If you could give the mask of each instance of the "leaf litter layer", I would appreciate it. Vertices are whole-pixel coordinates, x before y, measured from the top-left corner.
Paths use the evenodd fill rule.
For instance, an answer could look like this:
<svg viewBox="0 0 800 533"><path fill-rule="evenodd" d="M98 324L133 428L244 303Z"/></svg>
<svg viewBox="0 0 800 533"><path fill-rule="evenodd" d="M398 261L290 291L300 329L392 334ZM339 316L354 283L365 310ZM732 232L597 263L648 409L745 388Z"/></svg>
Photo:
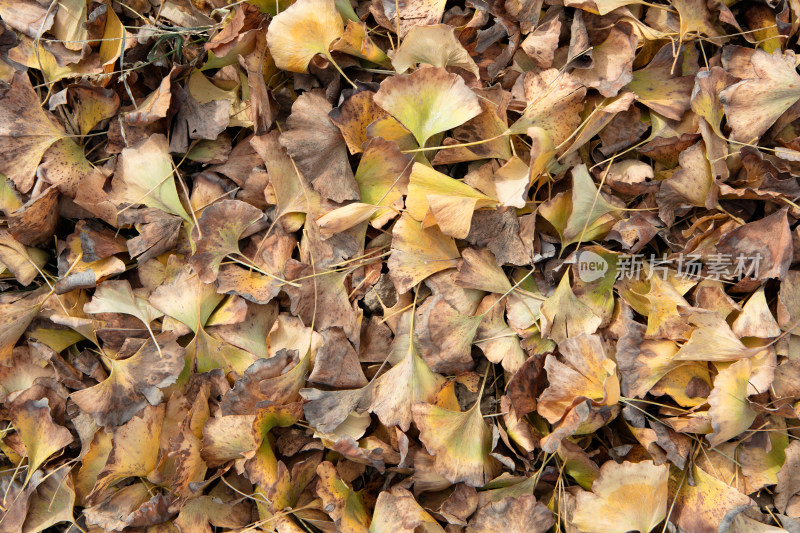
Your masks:
<svg viewBox="0 0 800 533"><path fill-rule="evenodd" d="M0 453L0 532L437 532L794 531L800 529L800 181L800 78L795 67L800 8L795 1L486 0L255 1L0 1Z"/></svg>

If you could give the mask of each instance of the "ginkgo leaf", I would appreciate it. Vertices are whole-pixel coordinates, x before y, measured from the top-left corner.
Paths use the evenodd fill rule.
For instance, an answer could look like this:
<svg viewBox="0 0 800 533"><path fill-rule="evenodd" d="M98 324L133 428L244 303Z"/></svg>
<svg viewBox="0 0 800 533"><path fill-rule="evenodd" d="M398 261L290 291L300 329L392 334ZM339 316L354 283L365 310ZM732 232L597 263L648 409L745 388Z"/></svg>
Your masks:
<svg viewBox="0 0 800 533"><path fill-rule="evenodd" d="M107 379L97 385L72 393L71 398L83 411L92 415L100 426L118 426L126 423L147 404L156 405L162 400L162 389L175 382L184 366L184 349L172 339L161 335L154 340L148 339L136 353L127 359L110 360L111 370Z"/></svg>
<svg viewBox="0 0 800 533"><path fill-rule="evenodd" d="M327 512L336 524L337 530L343 533L367 533L370 519L367 509L360 495L347 486L337 474L335 468L332 463L326 461L319 464L317 468L318 479L315 491L322 500L325 512Z"/></svg>
<svg viewBox="0 0 800 533"><path fill-rule="evenodd" d="M406 206L408 214L415 219L421 221L424 228L436 224L445 235L463 239L468 235L473 212L479 208L496 205L496 201L463 183L420 163L414 163L409 179L408 194L406 198Z"/></svg>
<svg viewBox="0 0 800 533"><path fill-rule="evenodd" d="M747 396L756 392L749 381L751 377L752 365L749 359L742 359L720 371L714 381L714 387L708 398L709 408L714 433L707 435L710 445L715 446L738 435L750 427L756 417L756 413L747 400Z"/></svg>
<svg viewBox="0 0 800 533"><path fill-rule="evenodd" d="M279 132L273 131L265 135L253 138L250 143L265 163L275 195L277 202L277 209L276 218L289 219L288 215L299 213L314 213L318 211L321 201L320 195L308 185L304 177L300 174L285 150L279 142ZM302 226L304 217L300 217L287 224L284 219L284 225L288 231L293 231Z"/></svg>
<svg viewBox="0 0 800 533"><path fill-rule="evenodd" d="M198 238L196 251L189 260L190 264L204 283L211 283L216 279L220 264L227 255L241 255L238 242L259 228L253 226L265 217L263 212L249 204L235 200L223 200L205 208L193 232Z"/></svg>
<svg viewBox="0 0 800 533"><path fill-rule="evenodd" d="M379 208L370 204L355 202L333 210L320 217L316 221L319 226L322 235L331 235L345 231L357 225L370 219Z"/></svg>
<svg viewBox="0 0 800 533"><path fill-rule="evenodd" d="M285 405L260 404L253 425L253 430L260 442L252 457L250 457L245 464L245 468L253 482L261 486L269 487L278 481L279 472L278 461L272 448L269 437L270 431L277 427L288 427L298 422L302 417L303 412L300 403L293 403Z"/></svg>
<svg viewBox="0 0 800 533"><path fill-rule="evenodd" d="M419 146L423 146L434 134L446 131L460 125L479 114L481 110L477 97L466 85L461 77L447 72L442 68L427 68L420 69L409 75L400 75L386 78L381 84L381 88L374 96L375 102L393 116L413 134Z"/></svg>
<svg viewBox="0 0 800 533"><path fill-rule="evenodd" d="M340 327L352 342L356 343L359 336L359 322L358 313L350 301L345 285L346 273L334 272L320 278L314 277L314 267L291 260L286 266L287 276L292 279L303 278L293 286L287 286L283 288L291 300L291 312L302 319L305 324L315 324L317 328L322 329L333 327Z"/></svg>
<svg viewBox="0 0 800 533"><path fill-rule="evenodd" d="M34 318L38 315L47 294L44 289L25 294L20 294L19 297L9 302L0 304L0 361L6 364L11 358L14 347Z"/></svg>
<svg viewBox="0 0 800 533"><path fill-rule="evenodd" d="M445 68L449 66L459 67L471 72L477 77L479 75L477 65L454 35L454 28L446 24L437 24L435 25L416 25L411 28L396 51L391 56L391 61L397 73L401 74L418 64L422 64Z"/></svg>
<svg viewBox="0 0 800 533"><path fill-rule="evenodd" d="M631 320L626 325L627 329L618 341L616 359L620 372L621 390L624 395L630 397L642 397L668 373L681 365L680 361L675 361L674 357L678 350L677 344L670 340L643 340L645 327Z"/></svg>
<svg viewBox="0 0 800 533"><path fill-rule="evenodd" d="M667 513L669 469L666 465L655 466L652 461L644 461L637 463L608 461L601 467L600 476L593 484L591 492L582 491L578 493L572 518L572 525L588 533L612 532L625 533L629 531L649 532L664 519Z"/></svg>
<svg viewBox="0 0 800 533"><path fill-rule="evenodd" d="M258 436L254 430L254 424L256 420L256 414L246 414L244 415L232 415L210 418L203 427L203 437L202 454L203 458L209 465L214 466L233 460L243 459L259 446Z"/></svg>
<svg viewBox="0 0 800 533"><path fill-rule="evenodd" d="M408 334L395 340L395 350L400 350L401 357L390 370L375 380L372 395L372 401L369 408L371 412L375 413L383 424L389 427L397 425L402 431L407 431L412 421L412 406L418 402L430 402L445 380L441 376L433 372L422 357L417 352Z"/></svg>
<svg viewBox="0 0 800 533"><path fill-rule="evenodd" d="M701 207L711 208L717 204L716 184L710 164L705 154L704 143L700 142L681 152L679 156L680 170L663 182L656 196L660 200L659 215L663 220L671 223L674 219L674 210L678 207L686 204Z"/></svg>
<svg viewBox="0 0 800 533"><path fill-rule="evenodd" d="M159 441L165 416L165 404L157 406L146 406L139 416L135 416L125 424L117 427L113 431L113 445L106 464L98 475L97 482L93 490L94 494L99 493L118 482L130 477L146 477L156 468L158 457Z"/></svg>
<svg viewBox="0 0 800 533"><path fill-rule="evenodd" d="M101 122L114 116L120 107L120 99L115 91L89 85L74 85L67 88L67 98L77 115L77 120L81 135L86 136L96 126Z"/></svg>
<svg viewBox="0 0 800 533"><path fill-rule="evenodd" d="M246 502L241 502L239 498L242 492L251 490L251 484L235 475L228 475L229 479L219 483L206 495L195 497L184 504L173 525L181 531L213 531L212 526L227 529L236 529L245 527L250 522L251 508Z"/></svg>
<svg viewBox="0 0 800 533"><path fill-rule="evenodd" d="M576 298L570 286L569 272L562 277L554 293L545 301L541 304L542 334L550 337L559 344L570 337L583 333L590 334L595 332L603 320L593 313L591 309Z"/></svg>
<svg viewBox="0 0 800 533"><path fill-rule="evenodd" d="M149 325L152 321L163 316L163 313L151 306L148 301L135 295L128 281L122 280L109 280L100 284L96 289L90 302L84 305L84 312L92 314L105 313L124 313L140 319L145 325Z"/></svg>
<svg viewBox="0 0 800 533"><path fill-rule="evenodd" d="M303 406L306 419L312 427L321 433L334 433L345 421L351 413L361 414L368 408L372 397L372 384L359 389L335 391L324 391L317 389L302 388L299 392L303 399L308 400Z"/></svg>
<svg viewBox="0 0 800 533"><path fill-rule="evenodd" d="M670 494L674 494L674 500L670 514L671 521L684 530L706 531L717 530L726 514L734 508L745 508L754 504L753 500L735 488L729 485L727 481L721 481L697 466L693 466L687 474L692 476L693 484L685 483L684 473L676 469L672 469L669 478L669 488Z"/></svg>
<svg viewBox="0 0 800 533"><path fill-rule="evenodd" d="M29 285L39 274L37 267L47 259L35 249L26 247L14 238L8 230L0 230L0 263L11 272L19 283L25 286Z"/></svg>
<svg viewBox="0 0 800 533"><path fill-rule="evenodd" d="M467 248L462 251L462 259L458 266L458 273L454 277L455 283L460 286L500 294L506 294L512 290L512 285L502 269L497 263L495 256L491 251L485 248Z"/></svg>
<svg viewBox="0 0 800 533"><path fill-rule="evenodd" d="M558 47L558 43L561 32L562 22L561 12L556 10L548 10L547 14L539 22L534 30L520 43L520 47L540 68L548 68L552 67L555 51Z"/></svg>
<svg viewBox="0 0 800 533"><path fill-rule="evenodd" d="M217 293L215 287L211 284L202 283L189 265L185 265L177 272L174 278L168 281L154 290L150 298L151 305L165 314L179 321L196 332L204 326L219 303L223 300L224 296Z"/></svg>
<svg viewBox="0 0 800 533"><path fill-rule="evenodd" d="M569 138L581 123L580 113L583 109L586 92L586 88L567 72L561 72L556 69L549 69L537 74L531 73L526 74L524 87L527 105L522 116L508 129L508 133L515 134L527 133L529 127L536 126L545 131L554 145L558 146Z"/></svg>
<svg viewBox="0 0 800 533"><path fill-rule="evenodd" d="M380 227L396 216L403 206L403 197L408 191L408 179L412 166L412 157L401 152L395 143L387 141L382 138L373 139L366 145L355 176L363 202L375 206L387 206L374 212L371 217L373 227Z"/></svg>
<svg viewBox="0 0 800 533"><path fill-rule="evenodd" d="M392 253L388 262L390 275L399 292L407 292L417 284L433 274L457 266L459 255L453 238L444 235L436 228L422 228L421 224L405 213L395 224L392 234Z"/></svg>
<svg viewBox="0 0 800 533"><path fill-rule="evenodd" d="M680 37L682 41L687 33L692 32L710 37L716 37L721 34L714 26L711 11L706 4L701 1L693 0L673 0L673 6L678 11L680 22Z"/></svg>
<svg viewBox="0 0 800 533"><path fill-rule="evenodd" d="M430 454L434 455L434 467L437 473L452 483L462 482L475 487L482 486L491 479L493 470L493 459L490 455L492 444L492 435L481 414L478 401L470 410L464 412L454 411L425 403L416 403L412 407L414 421L420 431L420 439Z"/></svg>
<svg viewBox="0 0 800 533"><path fill-rule="evenodd" d="M274 301L263 305L252 303L247 303L247 312L244 320L233 324L208 327L209 331L225 341L260 357L269 358L267 347L267 338L278 315L278 306Z"/></svg>
<svg viewBox="0 0 800 533"><path fill-rule="evenodd" d="M664 116L673 120L680 120L690 105L691 94L695 83L691 76L675 77L671 76L670 67L660 67L638 70L632 73L633 78L625 87L636 94L637 100Z"/></svg>
<svg viewBox="0 0 800 533"><path fill-rule="evenodd" d="M581 9L591 13L595 13L603 16L621 7L628 5L634 5L640 3L640 0L567 0L564 5L569 7L573 7Z"/></svg>
<svg viewBox="0 0 800 533"><path fill-rule="evenodd" d="M530 494L523 494L518 497L510 496L503 498L498 501L492 501L479 509L470 520L466 529L466 533L488 533L498 531L506 531L510 533L544 533L550 530L555 523L555 518L552 512L541 502L536 501L535 495Z"/></svg>
<svg viewBox="0 0 800 533"><path fill-rule="evenodd" d="M526 204L526 198L531 176L531 168L523 161L518 157L515 156L496 172L494 176L495 188L500 205L520 208L524 208Z"/></svg>
<svg viewBox="0 0 800 533"><path fill-rule="evenodd" d="M465 305L457 306L447 300L444 295L438 295L428 299L416 312L415 324L416 328L415 332L420 354L435 372L456 373L468 370L473 366L471 347L482 318L471 314L473 306L468 301Z"/></svg>
<svg viewBox="0 0 800 533"><path fill-rule="evenodd" d="M47 397L36 400L30 399L14 403L10 410L10 419L24 446L28 462L27 473L25 477L25 484L30 481L35 471L51 456L73 441L73 437L68 429L53 422L50 406Z"/></svg>
<svg viewBox="0 0 800 533"><path fill-rule="evenodd" d="M321 91L313 91L302 94L292 105L292 112L286 122L287 128L280 136L280 142L300 172L320 194L336 202L359 199L357 188L347 156L346 142L339 129L328 116L333 109Z"/></svg>
<svg viewBox="0 0 800 533"><path fill-rule="evenodd" d="M203 327L196 332L195 338L186 346L186 357L188 361L193 361L198 372L207 372L220 367L227 373L234 372L240 375L257 359L255 355L223 341L216 336L207 332Z"/></svg>
<svg viewBox="0 0 800 533"><path fill-rule="evenodd" d="M123 149L118 162L118 168L112 183L111 199L121 204L142 204L180 217L191 223L191 219L180 201L174 179L172 161L168 152L168 141L164 135L155 134L133 147Z"/></svg>
<svg viewBox="0 0 800 533"><path fill-rule="evenodd" d="M742 312L736 318L731 326L733 333L739 337L748 337L771 338L776 337L781 334L781 330L778 324L768 306L763 285L749 298L742 308Z"/></svg>
<svg viewBox="0 0 800 533"><path fill-rule="evenodd" d="M73 508L75 504L75 490L67 468L60 468L49 473L37 487L29 502L27 515L22 529L22 533L37 533L62 522L73 522Z"/></svg>
<svg viewBox="0 0 800 533"><path fill-rule="evenodd" d="M478 313L484 317L477 329L475 337L475 343L492 363L500 363L507 372L512 375L517 372L525 361L527 357L520 344L520 340L514 331L507 324L504 317L505 307L504 303L497 305L501 295L491 294L486 296L477 309Z"/></svg>
<svg viewBox="0 0 800 533"><path fill-rule="evenodd" d="M544 367L547 372L549 385L539 398L537 411L551 423L558 422L572 406L577 398L588 398L598 405L615 405L620 395L615 362L607 357L599 336L583 334L567 338L558 344L564 360L564 364L552 355L545 360Z"/></svg>
<svg viewBox="0 0 800 533"><path fill-rule="evenodd" d="M369 30L364 23L359 20L348 20L345 26L344 32L341 38L331 44L331 50L341 52L364 59L373 63L384 65L388 65L388 58L382 49L373 42L368 33ZM338 4L343 5L340 0ZM347 3L346 7L351 7ZM341 10L339 14L343 14Z"/></svg>
<svg viewBox="0 0 800 533"><path fill-rule="evenodd" d="M795 53L788 51L783 55L779 50L770 55L762 50L756 50L751 57L751 62L754 76L729 86L720 92L720 100L724 107L728 123L732 129L732 138L737 141L748 142L759 137L788 109L800 98L800 76L796 73Z"/></svg>
<svg viewBox="0 0 800 533"><path fill-rule="evenodd" d="M675 360L692 361L730 361L750 357L759 350L746 347L733 332L724 319L718 313L697 311L689 315L688 320L695 328L690 334L689 339L680 349L675 356Z"/></svg>
<svg viewBox="0 0 800 533"><path fill-rule="evenodd" d="M650 290L644 295L649 304L647 316L647 329L645 334L647 338L681 338L687 335L689 326L684 316L680 313L679 308L688 307L688 303L672 284L656 276L652 276L650 280Z"/></svg>
<svg viewBox="0 0 800 533"><path fill-rule="evenodd" d="M402 487L396 486L389 490L379 493L369 530L372 533L414 533L419 530L428 533L443 533L444 531L435 519L416 502L412 493Z"/></svg>
<svg viewBox="0 0 800 533"><path fill-rule="evenodd" d="M596 239L596 232L591 231L598 220L605 215L619 211L619 208L609 203L593 182L585 165L579 165L573 169L572 174L573 179L572 194L572 209L563 232L564 243L570 243L579 240L587 240L587 234Z"/></svg>
<svg viewBox="0 0 800 533"><path fill-rule="evenodd" d="M603 97L610 98L616 96L622 88L633 79L632 69L638 41L633 25L622 23L611 28L603 42L593 46L592 50L593 66L588 69L577 69L573 71L574 78L585 86L595 88Z"/></svg>
<svg viewBox="0 0 800 533"><path fill-rule="evenodd" d="M0 109L6 118L0 128L0 172L13 181L20 192L27 193L33 185L37 168L45 152L57 141L66 136L62 128L41 108L39 99L31 86L27 73L17 70L8 92L0 100Z"/></svg>
<svg viewBox="0 0 800 533"><path fill-rule="evenodd" d="M299 0L273 18L267 33L267 43L271 54L278 68L299 73L307 72L309 63L315 55L322 54L329 57L329 46L344 34L344 25L333 0Z"/></svg>

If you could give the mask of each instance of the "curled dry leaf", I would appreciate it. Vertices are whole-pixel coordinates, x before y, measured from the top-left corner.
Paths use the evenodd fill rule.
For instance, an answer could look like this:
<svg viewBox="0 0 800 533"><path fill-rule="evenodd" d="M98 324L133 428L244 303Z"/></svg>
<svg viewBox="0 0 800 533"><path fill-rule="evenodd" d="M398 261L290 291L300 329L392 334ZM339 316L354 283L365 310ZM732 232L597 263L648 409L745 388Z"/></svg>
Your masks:
<svg viewBox="0 0 800 533"><path fill-rule="evenodd" d="M151 340L147 340L135 354L125 359L111 361L108 379L92 387L75 392L71 396L72 400L87 413L91 414L100 426L118 426L127 422L147 404L158 405L162 398L161 390L175 382L184 366L184 348L177 344L167 333Z"/></svg>

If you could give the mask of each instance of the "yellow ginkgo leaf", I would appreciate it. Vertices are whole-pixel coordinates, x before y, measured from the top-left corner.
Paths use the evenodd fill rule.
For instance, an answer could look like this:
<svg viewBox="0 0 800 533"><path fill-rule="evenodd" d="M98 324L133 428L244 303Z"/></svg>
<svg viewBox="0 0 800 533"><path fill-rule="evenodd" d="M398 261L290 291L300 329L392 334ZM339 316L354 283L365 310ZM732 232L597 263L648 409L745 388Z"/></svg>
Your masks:
<svg viewBox="0 0 800 533"><path fill-rule="evenodd" d="M501 294L489 294L483 300L477 310L481 314L486 313L477 330L474 344L478 346L492 363L500 363L507 372L511 375L518 371L528 357L521 347L520 339L514 331L507 324L505 320L505 302L497 302L501 298Z"/></svg>
<svg viewBox="0 0 800 533"><path fill-rule="evenodd" d="M388 77L381 83L381 87L374 97L374 101L393 116L412 133L421 148L434 134L446 131L460 125L481 113L481 107L474 92L465 85L464 79L455 74L451 74L442 68L423 68L409 75L400 75Z"/></svg>
<svg viewBox="0 0 800 533"><path fill-rule="evenodd" d="M454 277L455 283L460 287L477 289L483 291L500 294L504 294L512 290L512 285L502 268L498 265L494 254L486 248L467 248L462 251L462 259L458 266L458 273Z"/></svg>
<svg viewBox="0 0 800 533"><path fill-rule="evenodd" d="M95 291L91 301L84 305L84 312L89 314L108 313L122 313L138 318L147 325L154 320L160 317L164 314L151 306L147 300L136 296L127 280L109 280L100 284Z"/></svg>
<svg viewBox="0 0 800 533"><path fill-rule="evenodd" d="M474 487L482 486L492 478L494 469L493 460L490 454L492 446L492 432L485 422L479 408L480 397L470 410L464 412L454 411L425 403L416 403L412 407L414 421L420 431L420 439L430 454L434 456L434 470L452 483L465 483Z"/></svg>
<svg viewBox="0 0 800 533"><path fill-rule="evenodd" d="M418 283L437 272L456 267L458 263L459 255L455 242L451 237L446 236L436 228L423 229L420 222L416 221L407 214L403 214L394 226L391 253L388 263L390 275L398 291L402 293L407 292Z"/></svg>
<svg viewBox="0 0 800 533"><path fill-rule="evenodd" d="M316 221L320 229L320 234L324 236L328 236L345 231L367 220L380 208L370 204L355 202L333 210L320 217Z"/></svg>
<svg viewBox="0 0 800 533"><path fill-rule="evenodd" d="M541 305L540 309L542 326L541 327L542 335L550 337L559 344L569 337L585 333L590 334L595 332L602 322L601 318L594 314L590 308L578 300L570 287L568 271L562 278L554 293L545 301Z"/></svg>
<svg viewBox="0 0 800 533"><path fill-rule="evenodd" d="M549 69L537 74L533 72L526 73L524 86L527 105L522 116L508 129L509 133L518 134L526 133L530 127L535 126L540 128L548 134L553 144L557 146L564 142L571 136L581 123L580 113L583 109L587 89L567 72L561 72L557 69Z"/></svg>
<svg viewBox="0 0 800 533"><path fill-rule="evenodd" d="M111 198L119 204L142 204L180 217L189 222L192 221L182 204L178 194L173 174L173 166L169 151L169 145L166 137L162 134L154 134L147 139L133 147L123 149L119 158L117 171L112 182Z"/></svg>
<svg viewBox="0 0 800 533"><path fill-rule="evenodd" d="M395 143L379 138L374 138L365 145L363 154L355 174L355 179L358 185L363 203L379 206L388 206L378 209L371 217L373 227L381 227L396 216L403 206L403 197L408 191L408 179L412 166L412 159L410 154L403 154Z"/></svg>
<svg viewBox="0 0 800 533"><path fill-rule="evenodd" d="M614 361L607 357L601 339L595 335L578 335L566 339L559 343L564 362L559 361L555 355L548 356L544 364L548 379L549 385L539 398L537 411L551 423L558 422L573 405L578 398L591 399L594 405L613 405L618 402L620 390Z"/></svg>
<svg viewBox="0 0 800 533"><path fill-rule="evenodd" d="M472 216L475 209L497 205L497 201L463 183L420 163L415 163L410 176L406 206L408 213L413 218L422 222L423 228L436 224L445 235L463 239L469 234Z"/></svg>
<svg viewBox="0 0 800 533"><path fill-rule="evenodd" d="M734 508L745 508L756 503L752 499L724 481L719 480L699 467L693 466L689 472L684 472L672 467L669 478L669 490L672 501L672 508L670 512L670 521L685 531L719 531L720 524L727 513ZM690 474L692 483L687 482Z"/></svg>
<svg viewBox="0 0 800 533"><path fill-rule="evenodd" d="M531 167L518 157L514 156L494 174L494 183L499 203L503 206L509 206L519 208L524 208L526 204L526 198L531 176Z"/></svg>
<svg viewBox="0 0 800 533"><path fill-rule="evenodd" d="M384 52L376 45L368 35L366 26L363 22L359 22L348 20L341 38L334 42L331 46L332 50L355 56L380 65L388 65L388 58Z"/></svg>
<svg viewBox="0 0 800 533"><path fill-rule="evenodd" d="M322 54L330 57L329 48L334 41L343 36L344 24L333 0L298 0L286 10L280 13L271 21L267 35L267 45L278 69L301 73L307 72L309 63L315 55Z"/></svg>
<svg viewBox="0 0 800 533"><path fill-rule="evenodd" d="M445 533L437 521L418 504L411 492L399 486L395 486L390 490L383 491L379 494L369 529L370 533Z"/></svg>
<svg viewBox="0 0 800 533"><path fill-rule="evenodd" d="M781 330L771 311L770 310L765 296L764 287L762 286L750 297L743 307L741 313L736 318L731 326L733 333L740 337L747 337L770 338L776 337L781 334Z"/></svg>
<svg viewBox="0 0 800 533"><path fill-rule="evenodd" d="M158 406L148 406L138 415L134 417L124 425L113 428L113 445L107 462L98 476L96 485L93 490L93 494L99 493L116 483L129 477L146 477L154 470L158 463L159 445L166 408L165 403Z"/></svg>
<svg viewBox="0 0 800 533"><path fill-rule="evenodd" d="M644 461L637 463L624 462L619 464L608 460L602 467L599 478L594 481L591 492L578 492L571 524L587 533L625 533L630 531L649 532L665 518L667 512L669 469L667 465L655 466L652 461Z"/></svg>
<svg viewBox="0 0 800 533"><path fill-rule="evenodd" d="M52 455L72 442L73 438L68 429L54 423L47 397L37 400L30 399L14 403L10 409L10 417L12 424L24 446L28 462L26 478L26 483L30 480L36 470Z"/></svg>
<svg viewBox="0 0 800 533"><path fill-rule="evenodd" d="M336 469L332 463L326 461L319 464L317 468L318 479L316 487L316 493L322 500L323 508L335 522L337 531L344 533L367 533L370 519L367 509L360 495L352 490L337 474Z"/></svg>
<svg viewBox="0 0 800 533"><path fill-rule="evenodd" d="M667 281L662 280L659 276L653 275L650 279L650 289L644 296L649 303L646 338L664 338L668 339L685 337L690 327L685 318L679 311L679 307L689 307L688 303L673 285Z"/></svg>
<svg viewBox="0 0 800 533"><path fill-rule="evenodd" d="M748 142L761 136L788 109L800 98L800 76L796 71L795 53L788 51L783 54L779 51L769 54L762 50L755 50L751 59L754 76L729 86L720 92L720 100L724 107L728 123L732 130L732 138L737 141Z"/></svg>
<svg viewBox="0 0 800 533"><path fill-rule="evenodd" d="M412 405L418 402L430 402L445 380L439 375L432 372L428 365L417 352L411 340L411 335L407 333L398 336L395 340L393 347L393 352L398 353L401 357L390 370L376 379L373 390L373 398L370 407L370 411L376 414L382 423L389 427L397 425L402 431L407 431L412 421Z"/></svg>
<svg viewBox="0 0 800 533"><path fill-rule="evenodd" d="M715 446L736 436L748 429L755 419L756 413L747 400L747 396L757 392L749 382L751 377L752 365L749 359L742 359L732 364L726 369L720 371L714 381L714 387L708 398L709 408L709 414L714 432L706 436L711 445Z"/></svg>
<svg viewBox="0 0 800 533"><path fill-rule="evenodd" d="M746 347L733 332L725 320L716 312L693 308L685 320L695 328L690 333L689 339L681 348L675 356L675 360L690 361L733 361L755 355L760 349Z"/></svg>
<svg viewBox="0 0 800 533"><path fill-rule="evenodd" d="M391 60L396 72L401 74L418 64L424 64L439 67L455 66L470 71L477 77L479 73L477 65L454 35L454 28L447 24L438 24L436 25L416 25L412 27L398 48L391 56Z"/></svg>
<svg viewBox="0 0 800 533"><path fill-rule="evenodd" d="M604 228L607 224L604 216L619 212L619 208L610 203L598 189L591 177L586 166L582 164L572 170L573 185L571 198L572 202L571 212L563 231L562 237L565 245L579 241L583 242L597 238L609 230Z"/></svg>
<svg viewBox="0 0 800 533"><path fill-rule="evenodd" d="M150 302L155 308L172 318L179 321L196 332L205 325L214 310L224 297L216 292L214 285L202 283L189 265L185 265L177 272L173 278L168 280L153 291Z"/></svg>

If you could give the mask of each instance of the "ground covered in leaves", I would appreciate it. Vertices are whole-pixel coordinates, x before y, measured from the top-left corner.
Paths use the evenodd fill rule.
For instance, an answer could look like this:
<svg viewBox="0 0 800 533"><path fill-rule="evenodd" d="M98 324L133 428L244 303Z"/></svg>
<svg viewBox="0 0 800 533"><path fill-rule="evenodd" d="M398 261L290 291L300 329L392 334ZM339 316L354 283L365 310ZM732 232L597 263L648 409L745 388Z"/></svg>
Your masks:
<svg viewBox="0 0 800 533"><path fill-rule="evenodd" d="M0 0L0 451L0 532L105 531L208 533L224 531L431 533L800 531L800 77L794 52L800 16L798 1L700 0L363 0L249 0L227 5L222 0Z"/></svg>

